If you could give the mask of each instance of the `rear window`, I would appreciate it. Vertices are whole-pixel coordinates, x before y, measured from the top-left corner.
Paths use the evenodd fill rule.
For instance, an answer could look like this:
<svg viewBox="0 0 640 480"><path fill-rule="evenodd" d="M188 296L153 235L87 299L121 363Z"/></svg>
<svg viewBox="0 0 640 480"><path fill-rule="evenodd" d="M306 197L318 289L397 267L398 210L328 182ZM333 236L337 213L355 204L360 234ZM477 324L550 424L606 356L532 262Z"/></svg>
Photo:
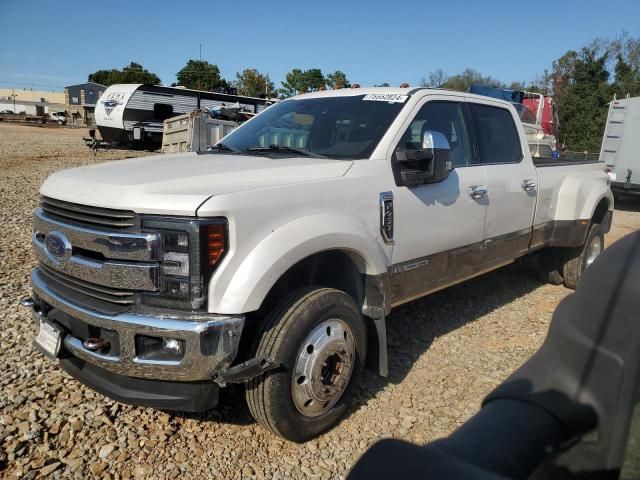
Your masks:
<svg viewBox="0 0 640 480"><path fill-rule="evenodd" d="M519 134L510 111L504 108L470 103L469 105L475 128L479 150L479 163L484 164L509 163L518 163L522 158L522 148L520 143Z"/></svg>

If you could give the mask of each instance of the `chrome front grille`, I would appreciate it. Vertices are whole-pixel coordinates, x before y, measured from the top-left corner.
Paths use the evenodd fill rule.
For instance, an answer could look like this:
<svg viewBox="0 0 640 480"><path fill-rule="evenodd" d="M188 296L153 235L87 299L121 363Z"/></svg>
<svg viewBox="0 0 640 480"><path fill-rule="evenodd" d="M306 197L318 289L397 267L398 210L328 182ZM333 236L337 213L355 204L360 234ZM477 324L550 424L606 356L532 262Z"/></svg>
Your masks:
<svg viewBox="0 0 640 480"><path fill-rule="evenodd" d="M121 305L132 305L136 303L136 296L135 292L96 285L65 274L59 271L53 269L41 263L39 266L43 274L48 280L52 282L54 289L56 283L80 293L96 299Z"/></svg>
<svg viewBox="0 0 640 480"><path fill-rule="evenodd" d="M40 207L35 210L32 239L34 254L38 262L38 275L50 288L65 298L90 310L113 315L128 311L139 302L143 293L159 292L161 286L160 233L142 233L139 228L140 217L133 212L101 208L71 203L42 196Z"/></svg>
<svg viewBox="0 0 640 480"><path fill-rule="evenodd" d="M42 196L40 200L40 205L42 209L47 215L60 220L73 223L73 224L95 228L107 228L113 230L127 230L139 227L139 223L138 216L132 211L111 209L77 204L71 203Z"/></svg>

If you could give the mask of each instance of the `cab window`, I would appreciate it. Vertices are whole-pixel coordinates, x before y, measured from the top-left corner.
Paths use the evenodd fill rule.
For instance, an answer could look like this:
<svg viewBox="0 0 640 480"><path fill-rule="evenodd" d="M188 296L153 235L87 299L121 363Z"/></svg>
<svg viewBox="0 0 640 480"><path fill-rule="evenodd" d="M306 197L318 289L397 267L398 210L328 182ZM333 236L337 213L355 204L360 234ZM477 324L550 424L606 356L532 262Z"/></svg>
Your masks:
<svg viewBox="0 0 640 480"><path fill-rule="evenodd" d="M397 148L401 150L415 150L421 148L423 133L427 131L436 131L441 133L447 138L450 148L450 157L453 168L469 165L471 161L472 150L464 114L464 105L458 102L440 101L429 101L421 108L405 132Z"/></svg>
<svg viewBox="0 0 640 480"><path fill-rule="evenodd" d="M469 106L474 125L479 151L478 163L485 164L510 163L518 163L523 157L519 134L510 111L504 108L470 103Z"/></svg>

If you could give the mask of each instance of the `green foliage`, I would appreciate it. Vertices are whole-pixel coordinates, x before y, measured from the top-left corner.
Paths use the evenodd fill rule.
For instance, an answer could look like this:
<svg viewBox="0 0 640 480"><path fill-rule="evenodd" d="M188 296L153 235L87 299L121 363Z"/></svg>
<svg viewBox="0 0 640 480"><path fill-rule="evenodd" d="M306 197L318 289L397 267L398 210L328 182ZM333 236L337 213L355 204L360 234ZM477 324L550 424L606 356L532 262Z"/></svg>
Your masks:
<svg viewBox="0 0 640 480"><path fill-rule="evenodd" d="M623 98L628 95L633 97L640 95L640 68L635 68L623 58L622 54L618 54L615 69L615 80L613 84L613 90L619 98Z"/></svg>
<svg viewBox="0 0 640 480"><path fill-rule="evenodd" d="M326 87L327 81L322 73L320 69L315 68L304 71L300 69L294 69L286 75L285 79L282 83L282 87L279 91L282 97L287 97L302 93L321 89Z"/></svg>
<svg viewBox="0 0 640 480"><path fill-rule="evenodd" d="M95 82L107 86L120 83L135 83L156 85L161 83L160 78L155 74L148 71L141 65L132 61L130 64L122 69L99 70L88 75L88 81Z"/></svg>
<svg viewBox="0 0 640 480"><path fill-rule="evenodd" d="M339 70L334 71L336 72L326 75L326 85L330 88L350 88L351 85L347 78L345 73Z"/></svg>
<svg viewBox="0 0 640 480"><path fill-rule="evenodd" d="M505 84L490 76L485 76L473 69L467 68L462 73L452 76L448 76L442 69L438 69L430 73L420 81L420 85L424 87L437 88L443 88L453 90L466 92L472 84L480 84L506 88Z"/></svg>
<svg viewBox="0 0 640 480"><path fill-rule="evenodd" d="M608 81L610 75L606 68L607 62L607 52L599 52L595 47L585 47L579 54L575 55L571 51L571 71L565 70L564 75L568 76L568 81L557 86L561 88L556 92L554 82L554 90L555 100L559 110L560 124L563 131L563 140L568 150L596 152L599 150L607 114L607 105L611 100L613 93L611 86ZM562 74L557 78L564 79Z"/></svg>
<svg viewBox="0 0 640 480"><path fill-rule="evenodd" d="M191 89L209 91L213 91L219 88L226 88L229 84L221 77L219 67L206 61L189 59L187 63L181 70L177 72L176 77L178 81L178 85Z"/></svg>
<svg viewBox="0 0 640 480"><path fill-rule="evenodd" d="M236 80L234 84L238 91L238 94L247 96L273 98L276 94L274 85L267 74L263 74L255 69L246 69L241 73L236 73Z"/></svg>

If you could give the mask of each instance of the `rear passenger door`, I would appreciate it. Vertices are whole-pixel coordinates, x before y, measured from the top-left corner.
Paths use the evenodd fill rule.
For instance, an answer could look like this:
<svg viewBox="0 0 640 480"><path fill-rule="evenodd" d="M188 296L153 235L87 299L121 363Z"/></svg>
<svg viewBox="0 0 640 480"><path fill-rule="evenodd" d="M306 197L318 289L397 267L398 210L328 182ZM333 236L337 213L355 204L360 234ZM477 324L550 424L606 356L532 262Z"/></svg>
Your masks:
<svg viewBox="0 0 640 480"><path fill-rule="evenodd" d="M522 148L528 148L522 138L516 124L519 120L509 109L500 104L482 103L469 100L468 104L473 124L477 154L474 160L485 167L487 179L487 191L486 196L488 203L484 236L486 266L494 266L506 263L526 252L529 246L537 192L537 173L533 164Z"/></svg>

